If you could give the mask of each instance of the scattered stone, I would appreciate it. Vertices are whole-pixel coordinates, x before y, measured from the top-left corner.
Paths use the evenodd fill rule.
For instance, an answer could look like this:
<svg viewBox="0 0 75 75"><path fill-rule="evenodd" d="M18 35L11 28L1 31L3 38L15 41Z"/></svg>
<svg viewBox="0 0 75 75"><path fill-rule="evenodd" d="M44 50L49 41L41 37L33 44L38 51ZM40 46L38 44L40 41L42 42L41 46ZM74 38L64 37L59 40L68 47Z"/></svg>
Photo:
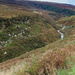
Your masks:
<svg viewBox="0 0 75 75"><path fill-rule="evenodd" d="M7 54L7 52L4 52L4 54Z"/></svg>
<svg viewBox="0 0 75 75"><path fill-rule="evenodd" d="M25 30L28 30L28 28L25 28Z"/></svg>
<svg viewBox="0 0 75 75"><path fill-rule="evenodd" d="M11 36L11 34L8 34L8 36Z"/></svg>
<svg viewBox="0 0 75 75"><path fill-rule="evenodd" d="M30 33L28 36L32 36Z"/></svg>
<svg viewBox="0 0 75 75"><path fill-rule="evenodd" d="M17 35L14 35L14 37L17 37Z"/></svg>

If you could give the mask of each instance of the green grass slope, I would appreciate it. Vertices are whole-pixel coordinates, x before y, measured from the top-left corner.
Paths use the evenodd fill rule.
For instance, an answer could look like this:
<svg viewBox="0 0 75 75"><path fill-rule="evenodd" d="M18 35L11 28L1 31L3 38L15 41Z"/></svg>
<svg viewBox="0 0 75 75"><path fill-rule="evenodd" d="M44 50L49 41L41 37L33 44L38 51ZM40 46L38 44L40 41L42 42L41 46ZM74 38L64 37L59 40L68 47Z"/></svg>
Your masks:
<svg viewBox="0 0 75 75"><path fill-rule="evenodd" d="M0 62L2 62L11 58L13 58L20 55L32 50L38 48L42 47L54 41L55 41L60 38L60 35L52 25L54 24L53 19L51 19L51 17L49 22L45 17L44 19L43 15L38 14L31 12L23 10L17 8L17 9L13 7L10 7L5 5L1 5L1 10L3 11L0 11L0 15L1 13L0 18Z"/></svg>

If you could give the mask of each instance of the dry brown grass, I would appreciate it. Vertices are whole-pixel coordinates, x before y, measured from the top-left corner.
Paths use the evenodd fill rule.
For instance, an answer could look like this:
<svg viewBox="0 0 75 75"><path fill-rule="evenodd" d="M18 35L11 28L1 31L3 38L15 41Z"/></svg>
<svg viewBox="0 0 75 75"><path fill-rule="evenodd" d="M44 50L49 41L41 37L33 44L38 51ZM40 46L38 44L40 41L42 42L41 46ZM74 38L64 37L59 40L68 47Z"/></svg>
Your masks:
<svg viewBox="0 0 75 75"><path fill-rule="evenodd" d="M57 69L61 69L66 68L67 69L71 67L73 65L69 65L65 63L67 62L71 62L69 61L73 59L71 58L74 57L75 51L75 46L72 44L68 44L70 45L65 45L65 48L61 48L57 50L53 49L55 50L52 50L46 51L42 59L38 61L38 63L37 64L33 64L29 70L29 73L32 75L45 75L43 74L47 75L51 74L52 75L57 75L55 73ZM73 41L72 40L72 42L73 42ZM63 46L64 46L64 45L63 44Z"/></svg>
<svg viewBox="0 0 75 75"><path fill-rule="evenodd" d="M71 29L70 34L71 35L75 34L75 27Z"/></svg>
<svg viewBox="0 0 75 75"><path fill-rule="evenodd" d="M20 16L24 15L27 16L31 16L32 15L33 17L34 14L26 10L18 9L20 8L13 7L6 5L0 5L0 17L4 18L8 18L17 17L18 15L22 15Z"/></svg>

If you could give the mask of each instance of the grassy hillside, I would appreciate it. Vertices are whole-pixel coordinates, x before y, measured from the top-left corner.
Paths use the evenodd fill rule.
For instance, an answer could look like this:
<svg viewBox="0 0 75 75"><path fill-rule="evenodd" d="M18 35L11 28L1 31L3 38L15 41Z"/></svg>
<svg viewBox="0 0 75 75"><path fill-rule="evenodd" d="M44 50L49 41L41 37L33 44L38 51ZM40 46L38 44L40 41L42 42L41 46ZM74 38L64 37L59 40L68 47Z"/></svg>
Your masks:
<svg viewBox="0 0 75 75"><path fill-rule="evenodd" d="M31 7L35 9L38 9L36 8L40 9L39 8L42 9L49 11L52 11L57 13L62 14L66 16L68 16L75 15L75 11L74 10L75 6L67 5L67 8L65 4L61 4L63 5L61 7L60 4L55 4L57 3L53 4L53 3L42 2L28 1L23 1L19 0L18 2L18 0L14 1L10 0L12 1L7 1L9 0L5 1L6 3L13 4L20 5L31 8ZM2 4L4 2L1 0Z"/></svg>
<svg viewBox="0 0 75 75"><path fill-rule="evenodd" d="M52 74L61 75L59 74L63 75L67 75L71 74L73 75L75 72L75 66L74 68L75 64L75 35L70 35L72 36L67 37L62 40L59 40L55 42L51 43L48 45L44 47L28 52L25 54L21 55L21 56L14 59L9 60L5 62L1 64L0 65L1 70L4 66L5 70L6 69L11 67L12 68L7 70L9 71L6 71L6 75L11 74L9 75L14 75L12 74L17 75L37 75L41 74L39 75L44 74L42 75L46 74L50 75L48 74L54 75ZM2 75L4 71L1 71L1 73ZM13 67L10 66L12 65ZM3 64L3 66L1 65ZM7 65L4 65L5 64Z"/></svg>
<svg viewBox="0 0 75 75"><path fill-rule="evenodd" d="M75 34L75 16L70 16L72 17L67 17L61 18L58 22L59 24L63 24L65 27L65 28L62 32L66 35L64 36L71 35Z"/></svg>
<svg viewBox="0 0 75 75"><path fill-rule="evenodd" d="M71 74L73 75L75 72L75 34L70 36L62 40L59 40L44 47L36 50L35 52L35 50L28 53L27 54L20 57L19 56L19 61L21 57L24 61L22 61L24 62L20 64L23 65L23 69L21 65L21 69L20 67L15 74L16 75L26 75L24 74L29 75L43 75L45 74L50 75L48 74L55 75L61 75L59 74L63 75L67 75ZM25 59L29 61L27 63L25 60Z"/></svg>
<svg viewBox="0 0 75 75"><path fill-rule="evenodd" d="M66 4L54 3L49 3L49 4L59 7L68 9L75 10L75 6L74 5Z"/></svg>
<svg viewBox="0 0 75 75"><path fill-rule="evenodd" d="M75 25L75 16L72 16L70 17L61 18L59 21L59 23L60 23L70 26L71 25Z"/></svg>
<svg viewBox="0 0 75 75"><path fill-rule="evenodd" d="M0 75L72 75L70 74L74 75L75 73L75 17L75 13L74 9L70 8L72 9L65 7L68 9L65 9L62 5L62 7L58 5L54 4L38 2L33 2L29 1L23 2L8 1L8 2L4 0L5 1L0 0L1 4L0 5L0 42ZM56 31L59 30L65 35L64 39L60 40L60 34ZM69 16L71 17L66 17ZM63 29L61 28L64 27Z"/></svg>
<svg viewBox="0 0 75 75"><path fill-rule="evenodd" d="M5 5L1 5L1 9L2 11L0 13L1 14L0 17L0 55L1 59L0 57L0 62L2 62L11 58L13 58L20 55L30 51L34 49L42 47L54 41L55 41L60 38L60 35L52 25L56 23L53 22L54 20L50 18L50 21L48 21L45 15L43 17L43 14L41 15L37 13L27 11L17 8L17 9L13 7L10 7Z"/></svg>
<svg viewBox="0 0 75 75"><path fill-rule="evenodd" d="M75 65L74 61L75 63L74 58L75 60L74 54L75 56L75 49L74 45L75 47L74 39L75 41L75 36L70 36L72 37L65 38L64 40L57 42L56 42L51 45L51 44L47 46L42 49L41 50L45 49L44 50L45 52L43 57L38 60L35 60L34 62L28 70L26 71L26 68L25 67L25 71L24 69L25 72L21 72L18 72L19 75L23 74L21 75L26 74L24 73L27 72L30 74L31 75L36 75L37 73L37 75L41 74L39 75L44 74L48 74L49 75L49 74L53 75L57 74L55 75L61 75L59 74L63 75L67 75L71 73L74 74L75 73L74 69L75 71L75 67L72 67ZM38 57L34 58L37 59L37 58Z"/></svg>
<svg viewBox="0 0 75 75"><path fill-rule="evenodd" d="M74 15L75 15L75 11L68 9L61 8L56 6L45 3L35 3L35 4L37 8L41 8L45 10L51 11L61 14L69 16Z"/></svg>

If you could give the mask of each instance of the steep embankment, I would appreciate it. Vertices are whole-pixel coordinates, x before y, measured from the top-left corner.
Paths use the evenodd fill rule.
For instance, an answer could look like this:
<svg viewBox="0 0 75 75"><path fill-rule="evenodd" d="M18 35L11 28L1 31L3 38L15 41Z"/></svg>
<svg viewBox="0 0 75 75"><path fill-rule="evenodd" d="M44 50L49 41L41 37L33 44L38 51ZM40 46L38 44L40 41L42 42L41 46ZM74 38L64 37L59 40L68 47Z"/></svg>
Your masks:
<svg viewBox="0 0 75 75"><path fill-rule="evenodd" d="M50 18L50 21L46 20L49 18L44 18L43 16L43 12L42 15L38 13L31 12L19 9L20 8L16 8L18 9L4 5L0 5L1 6L0 8L2 11L0 13L1 13L0 18L0 62L2 62L6 60L10 59L25 53L37 48L43 47L43 46L47 45L47 44L52 42L55 41L60 38L60 35L52 25L55 23L53 22L54 20Z"/></svg>

